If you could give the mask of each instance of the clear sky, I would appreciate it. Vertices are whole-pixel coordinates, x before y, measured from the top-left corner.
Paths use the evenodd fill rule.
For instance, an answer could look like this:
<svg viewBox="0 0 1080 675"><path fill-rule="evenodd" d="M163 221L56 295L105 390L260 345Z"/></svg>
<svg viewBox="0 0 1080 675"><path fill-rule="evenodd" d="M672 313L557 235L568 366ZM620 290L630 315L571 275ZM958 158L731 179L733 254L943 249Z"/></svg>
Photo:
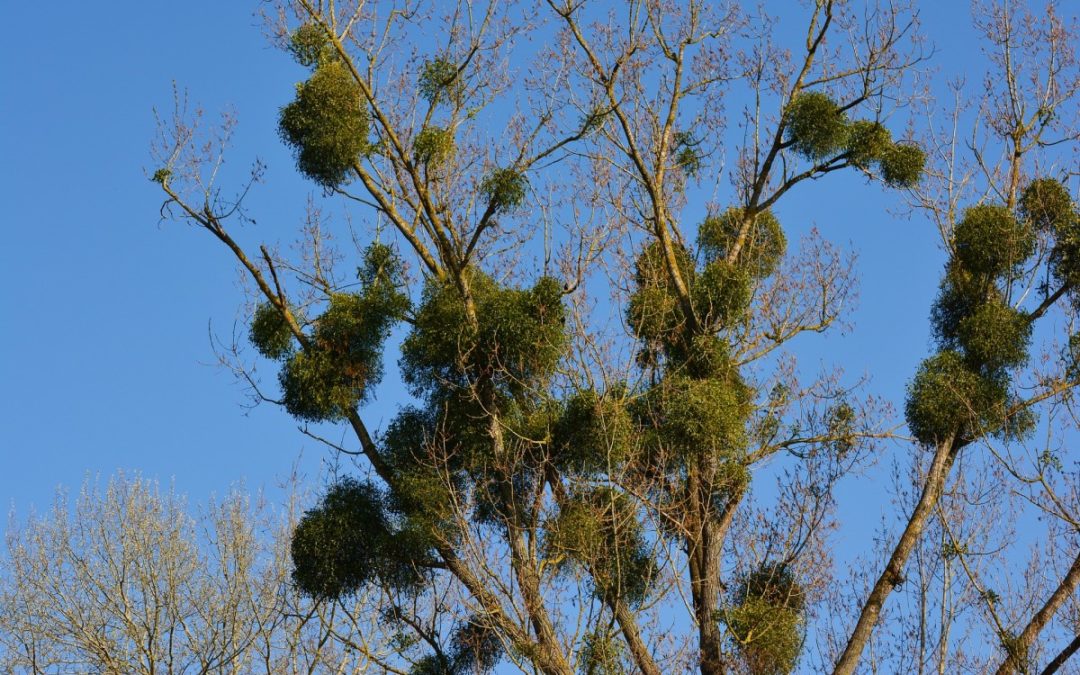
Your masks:
<svg viewBox="0 0 1080 675"><path fill-rule="evenodd" d="M159 222L160 192L147 178L154 106L169 112L174 80L212 114L229 104L238 114L240 126L230 166L241 174L257 155L269 165L268 183L257 190L249 206L259 223L238 235L249 246L262 242L288 244L307 196L318 191L295 174L290 156L276 137L276 116L303 72L263 38L256 2L113 0L105 3L69 2L7 2L0 62L0 232L0 336L0 499L24 512L28 504L47 505L58 483L76 487L86 473L107 475L120 468L169 481L198 501L243 479L250 489L272 484L303 454L300 466L313 477L328 453L300 435L285 413L267 406L247 412L243 391L214 361L207 327L227 336L241 317L242 294L234 261L211 237L180 224ZM894 199L859 177L826 178L785 198L779 217L797 231L816 224L829 240L852 245L860 255L861 299L850 335L810 336L801 345L805 359L840 360L852 376L873 373L873 388L902 407L903 386L928 350L927 313L939 279L942 260L935 229L925 221L897 219L886 210ZM957 75L978 60L966 1L926 2L922 20L938 51L931 65ZM364 413L375 427L392 417L394 396L386 393ZM869 502L851 485L844 490L864 508L890 508L879 488ZM878 510L860 513L874 521Z"/></svg>

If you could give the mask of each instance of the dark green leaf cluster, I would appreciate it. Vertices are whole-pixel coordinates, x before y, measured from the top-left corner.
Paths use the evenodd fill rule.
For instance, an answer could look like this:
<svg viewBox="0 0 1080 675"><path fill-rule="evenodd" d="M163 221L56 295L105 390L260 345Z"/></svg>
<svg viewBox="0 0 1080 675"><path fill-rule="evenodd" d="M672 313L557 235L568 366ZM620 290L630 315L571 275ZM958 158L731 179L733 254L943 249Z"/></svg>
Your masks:
<svg viewBox="0 0 1080 675"><path fill-rule="evenodd" d="M463 92L463 82L460 77L457 66L451 61L444 57L437 57L425 62L420 73L418 87L421 96L429 102L433 104L444 95L453 101L459 100Z"/></svg>
<svg viewBox="0 0 1080 675"><path fill-rule="evenodd" d="M785 112L785 121L788 134L787 141L796 152L811 160L818 161L834 156L845 155L850 164L865 170L877 163L883 181L890 187L909 188L917 184L925 168L925 153L915 145L892 142L891 132L878 122L866 120L849 121L845 113L831 97L821 92L803 92L792 99Z"/></svg>
<svg viewBox="0 0 1080 675"><path fill-rule="evenodd" d="M250 335L252 342L264 356L284 361L279 374L283 405L293 416L306 421L324 421L340 419L362 401L382 376L382 347L394 323L402 319L411 304L403 289L403 266L393 249L375 242L364 251L363 265L357 269L362 291L358 293L336 293L331 295L326 310L313 322L314 328L307 337L305 350L293 352L292 335L282 314L272 305L260 305L252 323Z"/></svg>
<svg viewBox="0 0 1080 675"><path fill-rule="evenodd" d="M385 495L372 484L351 479L343 479L330 487L318 506L306 512L297 527L292 540L293 581L302 592L314 598L342 598L353 594L375 579L393 588L409 591L424 579L424 567L430 560L430 551L419 539L395 529L385 509Z"/></svg>
<svg viewBox="0 0 1080 675"><path fill-rule="evenodd" d="M348 70L340 61L334 60L320 63L310 78L297 86L296 100L280 109L279 131L283 141L294 150L299 171L322 186L335 187L347 181L349 173L368 148L369 115L366 107L362 104L360 88Z"/></svg>
<svg viewBox="0 0 1080 675"><path fill-rule="evenodd" d="M357 269L357 277L361 285L361 295L382 313L386 314L396 320L403 318L411 307L411 302L404 290L406 285L405 265L399 254L390 246L374 241L366 247L362 256L362 264Z"/></svg>
<svg viewBox="0 0 1080 675"><path fill-rule="evenodd" d="M1058 235L1073 231L1077 226L1077 221L1080 217L1076 211L1076 207L1066 188L1060 181L1050 178L1040 178L1032 181L1024 190L1019 201L1019 216L1038 231Z"/></svg>
<svg viewBox="0 0 1080 675"><path fill-rule="evenodd" d="M767 562L746 574L737 585L734 594L735 604L742 604L754 599L760 599L775 607L781 607L801 613L805 609L806 603L805 593L789 566L778 562Z"/></svg>
<svg viewBox="0 0 1080 675"><path fill-rule="evenodd" d="M560 470L577 474L607 473L610 468L622 465L631 456L634 440L633 421L627 409L620 389L602 394L589 390L578 392L567 400L552 429L551 453L552 461Z"/></svg>
<svg viewBox="0 0 1080 675"><path fill-rule="evenodd" d="M1009 306L999 290L984 277L970 274L955 261L948 268L937 300L931 312L931 320L938 343L945 349L962 352L969 370L994 375L1005 369L1017 367L1027 361L1032 326L1029 319L1024 313Z"/></svg>
<svg viewBox="0 0 1080 675"><path fill-rule="evenodd" d="M1074 289L1080 285L1080 214L1064 185L1055 179L1041 178L1033 181L1024 189L1020 199L1020 216L1036 230L1051 235L1053 239L1049 265L1051 271L1058 282ZM1076 304L1077 298L1074 290L1072 294Z"/></svg>
<svg viewBox="0 0 1080 675"><path fill-rule="evenodd" d="M445 655L437 654L430 654L419 659L408 671L409 675L455 675L453 669L453 665Z"/></svg>
<svg viewBox="0 0 1080 675"><path fill-rule="evenodd" d="M264 357L277 360L287 357L293 351L293 333L283 313L275 306L268 302L257 305L251 324L249 332L249 340Z"/></svg>
<svg viewBox="0 0 1080 675"><path fill-rule="evenodd" d="M1080 333L1074 333L1070 335L1064 351L1063 357L1066 369L1066 375L1073 381L1080 379Z"/></svg>
<svg viewBox="0 0 1080 675"><path fill-rule="evenodd" d="M482 180L479 186L479 190L486 198L493 213L500 214L506 213L521 207L525 201L529 185L525 175L513 168L499 168L494 170Z"/></svg>
<svg viewBox="0 0 1080 675"><path fill-rule="evenodd" d="M690 254L681 247L675 248L676 262L684 281L689 284L700 331L692 333L676 295L661 245L654 243L644 249L638 259L635 278L636 287L628 305L628 321L643 344L642 356L651 359L659 353L667 357L665 376L634 404L631 414L637 428L649 430L646 446L657 452L657 459L674 468L696 457L721 457L723 468L715 481L720 494L743 487L747 474L741 460L747 446L753 393L732 365L728 342L713 332L737 320L749 305L752 289L751 264L761 273L766 266L761 259L777 255L784 241L775 220L763 219L764 228L751 233L758 255L741 259L749 264L730 265L721 257L729 244L723 240L735 227L731 218L715 218L704 229L702 248L707 262L704 270L696 274Z"/></svg>
<svg viewBox="0 0 1080 675"><path fill-rule="evenodd" d="M964 213L962 219L955 229L954 244L956 258L965 269L974 274L994 278L1010 275L1034 253L1035 243L1035 234L1029 223L1019 220L1003 205L984 204L969 208Z"/></svg>
<svg viewBox="0 0 1080 675"><path fill-rule="evenodd" d="M446 439L444 423L445 414L441 417L431 409L406 407L396 416L380 439L381 454L394 475L394 488L389 495L389 502L393 510L409 521L412 527L430 533L438 532L445 536L451 535L453 491L461 488L460 470L464 459L456 446L445 447L438 442Z"/></svg>
<svg viewBox="0 0 1080 675"><path fill-rule="evenodd" d="M923 445L932 446L951 438L958 440L970 440L999 429L1005 420L1005 412L1008 399L1007 381L1000 376L994 377L984 375L972 370L960 353L946 350L924 360L908 388L905 414L911 434Z"/></svg>
<svg viewBox="0 0 1080 675"><path fill-rule="evenodd" d="M545 541L546 554L549 559L575 562L586 566L590 571L594 591L599 598L607 600L618 598L634 608L646 599L655 571L655 566L646 543L639 517L630 498L610 486L583 489L563 504L557 517L548 523Z"/></svg>
<svg viewBox="0 0 1080 675"><path fill-rule="evenodd" d="M643 365L657 365L660 354L667 358L669 365L683 369L693 376L707 377L726 368L728 363L726 343L714 337L719 331L742 323L747 316L757 282L775 271L786 250L786 239L779 223L769 211L761 211L748 220L741 208L732 208L721 214L707 217L698 230L698 248L704 265L698 270L689 251L679 244L673 244L674 263L690 294L694 322L689 321L675 287L662 244L655 241L644 247L636 261L635 288L627 306L627 320L636 337L642 342L641 361ZM739 239L745 224L746 228L736 261L730 263L727 258ZM691 332L692 324L697 324L697 335Z"/></svg>
<svg viewBox="0 0 1080 675"><path fill-rule="evenodd" d="M403 342L401 363L404 379L417 395L432 395L444 390L448 385L464 387L472 382L488 382L500 393L511 396L545 383L553 373L566 348L565 315L561 284L549 277L542 278L530 289L516 289L503 286L481 272L473 270L469 275L470 291L476 310L476 326L468 320L461 292L454 283L429 281L411 332Z"/></svg>
<svg viewBox="0 0 1080 675"><path fill-rule="evenodd" d="M922 176L925 167L926 159L925 152L915 145L898 143L888 148L882 155L879 165L881 176L886 185L896 188L911 188L917 185Z"/></svg>
<svg viewBox="0 0 1080 675"><path fill-rule="evenodd" d="M701 156L696 147L697 145L690 132L683 131L675 134L673 140L673 149L675 153L675 163L687 176L692 178L696 176L702 167L702 161Z"/></svg>
<svg viewBox="0 0 1080 675"><path fill-rule="evenodd" d="M753 411L752 389L732 370L726 377L696 378L672 374L667 375L646 397L657 430L667 448L686 457L723 457L730 461L738 461L748 442L747 423Z"/></svg>
<svg viewBox="0 0 1080 675"><path fill-rule="evenodd" d="M498 634L482 618L475 616L457 625L451 638L452 656L455 675L482 675L493 670L502 658L503 646Z"/></svg>
<svg viewBox="0 0 1080 675"><path fill-rule="evenodd" d="M724 612L723 617L749 673L753 675L786 675L794 671L803 643L803 616L805 609L805 593L787 566L775 563L767 563L743 577L735 589L730 607Z"/></svg>
<svg viewBox="0 0 1080 675"><path fill-rule="evenodd" d="M1028 358L1028 347L1031 335L1032 325L1025 313L1012 308L999 298L981 304L969 315L963 317L956 326L957 344L963 348L968 365L978 364L985 372L995 373L1007 368L1021 366Z"/></svg>
<svg viewBox="0 0 1080 675"><path fill-rule="evenodd" d="M628 671L625 661L626 657L624 643L612 630L598 628L585 634L583 638L583 643L580 653L580 674L585 675L622 675Z"/></svg>
<svg viewBox="0 0 1080 675"><path fill-rule="evenodd" d="M326 311L316 320L308 348L291 356L284 364L279 376L285 408L294 416L304 421L324 421L340 419L364 399L372 386L378 383L382 376L382 346L393 324L400 316L401 294L361 293L363 294L339 293L331 295Z"/></svg>
<svg viewBox="0 0 1080 675"><path fill-rule="evenodd" d="M492 671L501 659L503 652L501 641L496 633L489 628L477 617L473 617L469 620L458 624L453 631L449 652L429 655L418 660L409 671L409 675L483 675Z"/></svg>
<svg viewBox="0 0 1080 675"><path fill-rule="evenodd" d="M693 335L668 270L662 246L656 241L644 248L637 261L634 292L627 305L627 321L644 348L639 355L643 364L654 364L661 353L675 366L694 376L707 377L726 369L729 363L727 343L715 337L711 332L741 321L750 303L753 287L750 273L741 265L730 265L721 259L708 263L699 275L688 251L677 244L674 253L682 279L689 286L697 320L709 333Z"/></svg>
<svg viewBox="0 0 1080 675"><path fill-rule="evenodd" d="M599 106L595 106L586 112L583 116L579 125L581 129L582 134L587 135L603 127L609 111L603 107Z"/></svg>
<svg viewBox="0 0 1080 675"><path fill-rule="evenodd" d="M335 58L335 54L325 29L317 24L303 24L294 31L290 37L287 48L297 63L305 67L314 68Z"/></svg>
<svg viewBox="0 0 1080 675"><path fill-rule="evenodd" d="M894 147L890 131L879 122L866 120L857 120L852 122L849 128L846 146L850 163L862 169L869 169L873 163L882 161Z"/></svg>
<svg viewBox="0 0 1080 675"><path fill-rule="evenodd" d="M935 337L940 345L947 349L960 350L958 327L965 317L972 316L985 301L1002 302L1002 297L1000 292L991 280L971 274L955 261L947 266L945 274L940 286L939 294L931 310L931 323Z"/></svg>
<svg viewBox="0 0 1080 675"><path fill-rule="evenodd" d="M434 126L423 128L417 135L413 144L415 160L419 163L430 167L441 165L453 156L455 149L455 142L453 133L450 129Z"/></svg>
<svg viewBox="0 0 1080 675"><path fill-rule="evenodd" d="M786 251L787 243L782 227L770 210L754 213L738 255L738 264L755 278L762 279L774 273ZM711 215L700 225L697 238L699 249L707 264L725 260L736 243L741 232L748 219L745 208L732 207L720 215Z"/></svg>
<svg viewBox="0 0 1080 675"><path fill-rule="evenodd" d="M644 248L636 261L636 289L627 306L627 319L637 338L653 349L661 349L672 344L677 339L676 335L687 322L677 297L675 287L667 270L662 244L654 242ZM676 263L683 279L691 283L695 272L693 260L686 249L678 245L675 250Z"/></svg>
<svg viewBox="0 0 1080 675"><path fill-rule="evenodd" d="M831 97L821 92L803 92L793 98L785 111L785 120L791 146L796 152L810 159L820 159L840 151L844 146L848 137L848 122L845 114Z"/></svg>

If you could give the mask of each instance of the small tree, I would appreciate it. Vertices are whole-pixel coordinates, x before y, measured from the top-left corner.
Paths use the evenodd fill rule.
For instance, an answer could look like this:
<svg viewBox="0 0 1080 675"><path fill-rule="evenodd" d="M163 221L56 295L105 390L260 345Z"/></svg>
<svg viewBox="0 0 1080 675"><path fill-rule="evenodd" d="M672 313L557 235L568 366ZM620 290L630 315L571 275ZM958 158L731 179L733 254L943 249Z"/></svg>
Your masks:
<svg viewBox="0 0 1080 675"><path fill-rule="evenodd" d="M320 669L363 669L383 662L392 650L390 637L381 636L370 592L347 603L309 602L297 593L289 578L288 545L294 523L288 510L276 514L256 499L236 490L193 515L183 497L146 479L119 474L103 488L87 480L72 506L62 492L50 513L10 522L5 555L0 560L0 668L7 672L46 673L217 673L234 672L297 673Z"/></svg>

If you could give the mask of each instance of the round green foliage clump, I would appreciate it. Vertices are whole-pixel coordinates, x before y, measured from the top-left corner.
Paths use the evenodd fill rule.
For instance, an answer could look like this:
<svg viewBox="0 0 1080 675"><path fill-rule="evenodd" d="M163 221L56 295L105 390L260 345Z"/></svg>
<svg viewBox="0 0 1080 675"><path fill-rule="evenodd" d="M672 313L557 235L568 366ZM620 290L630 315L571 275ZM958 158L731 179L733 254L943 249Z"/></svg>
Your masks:
<svg viewBox="0 0 1080 675"><path fill-rule="evenodd" d="M702 166L702 160L697 150L691 147L683 147L676 153L675 160L676 164L688 177L693 178L698 174Z"/></svg>
<svg viewBox="0 0 1080 675"><path fill-rule="evenodd" d="M745 575L736 587L735 596L736 604L741 604L754 599L762 600L774 607L781 607L798 612L804 611L806 602L805 593L789 566L781 563L767 562Z"/></svg>
<svg viewBox="0 0 1080 675"><path fill-rule="evenodd" d="M559 361L565 353L567 338L565 329L566 311L562 301L562 284L550 277L543 277L529 290L503 288L483 298L477 307L480 316L479 353L483 369L495 373L495 379L513 391L543 383L552 376Z"/></svg>
<svg viewBox="0 0 1080 675"><path fill-rule="evenodd" d="M373 283L366 286L362 294L338 293L331 295L327 309L316 321L309 347L288 359L279 374L284 406L293 416L306 421L328 421L341 419L366 397L372 386L378 383L382 376L382 346L408 298L392 291L385 292L385 285Z"/></svg>
<svg viewBox="0 0 1080 675"><path fill-rule="evenodd" d="M430 279L426 281L419 308L414 319L413 327L403 343L400 364L405 381L417 396L440 390L443 383L463 383L469 367L467 360L476 348L476 335L466 318L465 302L458 288L452 282ZM471 291L475 297L480 298L496 291L495 283L489 276L474 271L470 276Z"/></svg>
<svg viewBox="0 0 1080 675"><path fill-rule="evenodd" d="M974 273L996 278L1012 273L1033 254L1035 246L1035 234L1029 224L1018 220L1005 206L985 204L969 208L964 212L961 222L956 226L954 236L955 256L964 267Z"/></svg>
<svg viewBox="0 0 1080 675"><path fill-rule="evenodd" d="M357 277L362 287L361 296L367 304L370 315L386 317L387 323L403 319L411 307L411 301L405 290L406 283L404 262L393 248L378 242L372 242L363 252L362 265L357 268Z"/></svg>
<svg viewBox="0 0 1080 675"><path fill-rule="evenodd" d="M394 419L380 438L381 454L394 475L394 489L388 494L388 506L394 512L404 517L418 536L429 536L436 532L446 536L451 532L454 492L462 488L460 473L461 458L454 447L446 448L439 426L440 420L431 411L407 406Z"/></svg>
<svg viewBox="0 0 1080 675"><path fill-rule="evenodd" d="M422 657L415 662L408 672L409 675L455 675L453 665L446 656L437 654L430 654Z"/></svg>
<svg viewBox="0 0 1080 675"><path fill-rule="evenodd" d="M455 673L481 675L491 672L497 666L503 655L503 646L498 634L480 617L474 616L456 625L451 638L451 656Z"/></svg>
<svg viewBox="0 0 1080 675"><path fill-rule="evenodd" d="M795 151L808 158L815 160L823 158L841 149L845 145L848 135L848 126L846 116L834 100L823 92L805 92L799 94L789 103L785 113L789 142Z"/></svg>
<svg viewBox="0 0 1080 675"><path fill-rule="evenodd" d="M350 171L368 148L369 113L361 103L361 90L348 70L340 61L329 61L319 65L309 80L298 85L296 99L281 109L279 120L279 131L284 142L294 150L299 171L322 186L334 187L347 181Z"/></svg>
<svg viewBox="0 0 1080 675"><path fill-rule="evenodd" d="M418 566L429 558L428 550L414 546L410 539L401 537L392 528L383 508L384 496L379 489L369 483L347 478L332 485L317 507L306 512L294 532L291 547L293 565L292 578L302 592L314 598L341 598L351 595L376 578L391 587L404 590L414 587L422 578Z"/></svg>
<svg viewBox="0 0 1080 675"><path fill-rule="evenodd" d="M736 642L741 657L751 675L786 675L794 671L803 643L803 630L801 617L792 610L773 606L763 600L751 599L739 606L728 610L725 617L729 629Z"/></svg>
<svg viewBox="0 0 1080 675"><path fill-rule="evenodd" d="M656 399L652 404L659 415L661 435L668 446L683 456L724 456L736 462L748 443L748 424L752 411L752 391L737 374L730 373L725 377L698 379L681 376L669 376L662 381L653 395Z"/></svg>
<svg viewBox="0 0 1080 675"><path fill-rule="evenodd" d="M545 543L548 558L579 562L589 570L595 594L603 600L620 599L635 608L646 598L655 568L632 500L623 493L609 487L586 488L561 506L559 515L548 525Z"/></svg>
<svg viewBox="0 0 1080 675"><path fill-rule="evenodd" d="M1007 394L1006 388L1000 379L984 377L970 369L961 354L947 350L925 360L908 387L905 414L911 434L924 446L933 446L950 438L961 440L972 440L980 435L994 431L1001 425Z"/></svg>
<svg viewBox="0 0 1080 675"><path fill-rule="evenodd" d="M610 629L605 629L601 627L584 635L580 652L580 670L583 675L622 675L630 671L626 664L625 643Z"/></svg>
<svg viewBox="0 0 1080 675"><path fill-rule="evenodd" d="M965 357L970 365L977 368L984 368L992 372L999 369L1020 366L1027 360L1032 326L1025 314L998 300L984 303L970 315L961 320L957 328L958 343L963 346Z"/></svg>
<svg viewBox="0 0 1080 675"><path fill-rule="evenodd" d="M893 145L890 131L880 123L867 120L859 120L851 123L847 140L847 150L850 163L862 169L868 169L873 162L880 161Z"/></svg>
<svg viewBox="0 0 1080 675"><path fill-rule="evenodd" d="M565 328L566 311L562 301L562 285L551 277L542 277L532 289L515 289L502 286L483 273L474 270L469 272L470 291L475 304L477 325L472 327L466 316L465 302L457 286L449 282L429 281L411 332L403 342L401 364L404 378L417 395L430 394L443 390L448 383L464 386L481 378L495 384L503 392L512 395L545 382L553 373L565 350L567 340Z"/></svg>
<svg viewBox="0 0 1080 675"><path fill-rule="evenodd" d="M1063 361L1066 369L1066 373L1069 378L1073 380L1080 380L1080 333L1074 333L1069 336L1068 341L1063 351Z"/></svg>
<svg viewBox="0 0 1080 675"><path fill-rule="evenodd" d="M640 253L635 264L635 281L638 288L647 288L652 287L666 289L673 289L674 287L662 243L658 241L651 241ZM673 244L675 263L684 281L691 281L694 273L694 261L689 252L681 245Z"/></svg>
<svg viewBox="0 0 1080 675"><path fill-rule="evenodd" d="M683 323L683 314L677 298L671 290L654 286L639 289L631 296L627 308L627 320L636 338L647 343L660 343L670 336L672 331Z"/></svg>
<svg viewBox="0 0 1080 675"><path fill-rule="evenodd" d="M766 278L774 272L785 254L787 243L782 227L770 210L755 213L739 253L738 264L746 269L756 278ZM744 208L732 207L721 214L707 217L698 230L698 244L706 263L726 259L748 219Z"/></svg>
<svg viewBox="0 0 1080 675"><path fill-rule="evenodd" d="M1001 301L1001 294L994 284L983 277L977 276L953 260L948 266L940 287L939 294L931 310L931 322L937 339L941 346L947 349L957 350L962 348L959 339L959 325L966 318L971 316L986 302Z"/></svg>
<svg viewBox="0 0 1080 675"><path fill-rule="evenodd" d="M261 303L256 309L250 326L249 335L250 341L263 356L270 359L277 360L287 357L293 351L293 333L282 311L270 303Z"/></svg>
<svg viewBox="0 0 1080 675"><path fill-rule="evenodd" d="M449 129L438 127L425 127L417 135L414 141L414 155L418 163L430 166L441 165L454 155L455 145L453 132Z"/></svg>
<svg viewBox="0 0 1080 675"><path fill-rule="evenodd" d="M1041 178L1032 181L1023 191L1019 203L1020 216L1036 230L1056 234L1073 231L1077 225L1078 217L1073 201L1066 188L1060 181L1049 178Z"/></svg>
<svg viewBox="0 0 1080 675"><path fill-rule="evenodd" d="M451 101L458 101L463 91L463 82L460 77L457 66L451 61L445 57L440 56L425 62L421 69L418 85L420 95L430 103L434 103L445 94Z"/></svg>
<svg viewBox="0 0 1080 675"><path fill-rule="evenodd" d="M880 167L882 178L886 185L896 188L912 188L916 186L921 178L924 170L926 159L925 154L921 148L910 144L894 144L883 153L880 159Z"/></svg>
<svg viewBox="0 0 1080 675"><path fill-rule="evenodd" d="M606 470L624 463L632 451L634 436L633 422L622 399L622 390L616 390L602 395L592 390L585 390L575 394L566 401L561 415L556 422L552 431L552 457L555 464L562 469L583 474Z"/></svg>
<svg viewBox="0 0 1080 675"><path fill-rule="evenodd" d="M685 175L692 178L700 171L702 164L702 158L695 146L698 145L690 132L675 132L672 145L675 152L674 160L677 167L682 170Z"/></svg>
<svg viewBox="0 0 1080 675"><path fill-rule="evenodd" d="M1035 179L1026 187L1021 196L1019 209L1021 217L1039 231L1052 234L1054 239L1049 265L1055 277L1060 283L1075 286L1080 285L1080 215L1065 186L1059 181L1049 178ZM1080 305L1073 292L1074 303Z"/></svg>
<svg viewBox="0 0 1080 675"><path fill-rule="evenodd" d="M359 403L361 391L349 382L340 377L333 359L329 354L315 350L305 350L293 354L283 365L278 377L282 392L282 403L286 410L297 419L310 422L335 421L342 419Z"/></svg>
<svg viewBox="0 0 1080 675"><path fill-rule="evenodd" d="M305 67L314 67L332 60L335 56L326 31L323 27L316 24L304 24L291 34L287 48L297 63Z"/></svg>
<svg viewBox="0 0 1080 675"><path fill-rule="evenodd" d="M382 341L387 337L393 316L379 310L383 309L364 295L349 293L336 293L331 295L327 309L317 320L312 342L321 350L331 355L339 365L343 376L352 381L363 381L381 374L380 358Z"/></svg>
<svg viewBox="0 0 1080 675"><path fill-rule="evenodd" d="M500 168L493 171L480 182L479 191L487 198L490 210L496 214L509 212L520 207L524 204L528 189L528 181L522 173L512 168Z"/></svg>
<svg viewBox="0 0 1080 675"><path fill-rule="evenodd" d="M723 615L748 671L754 675L785 675L793 671L803 645L803 614L805 610L805 593L787 566L779 563L765 563L741 579L734 592L731 605Z"/></svg>
<svg viewBox="0 0 1080 675"><path fill-rule="evenodd" d="M681 342L669 351L669 357L672 361L671 365L681 367L681 373L693 379L727 378L732 374L731 346L728 341L716 335L698 335L693 337L685 348Z"/></svg>
<svg viewBox="0 0 1080 675"><path fill-rule="evenodd" d="M724 260L720 259L708 263L696 279L693 286L693 294L695 311L703 325L713 327L729 326L740 322L747 314L753 294L753 281L748 270L742 266L730 264Z"/></svg>
<svg viewBox="0 0 1080 675"><path fill-rule="evenodd" d="M303 593L319 598L340 598L354 593L375 577L379 565L378 552L374 542L384 537L388 529L379 491L372 485L348 479L330 487L319 506L305 513L294 533L291 545L293 564L292 578Z"/></svg>

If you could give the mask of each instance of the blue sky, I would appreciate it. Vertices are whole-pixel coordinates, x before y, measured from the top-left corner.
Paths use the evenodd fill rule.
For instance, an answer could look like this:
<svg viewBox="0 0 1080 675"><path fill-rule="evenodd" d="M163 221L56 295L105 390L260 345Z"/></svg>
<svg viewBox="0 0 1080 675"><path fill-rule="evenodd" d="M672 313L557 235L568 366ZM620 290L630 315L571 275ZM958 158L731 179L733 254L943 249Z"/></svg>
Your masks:
<svg viewBox="0 0 1080 675"><path fill-rule="evenodd" d="M107 475L120 468L169 481L198 501L241 480L251 489L273 484L296 463L315 478L327 452L299 434L287 415L269 407L246 411L243 390L214 362L207 326L227 335L240 318L243 297L233 259L212 238L178 223L159 223L160 192L147 179L154 107L169 112L174 80L211 113L231 105L241 122L229 166L240 174L257 155L269 165L268 183L256 192L249 206L260 224L238 234L246 244L288 242L313 187L299 179L275 132L276 116L303 72L266 42L252 3L193 0L177 3L118 0L106 3L8 3L0 69L0 158L0 228L0 301L4 327L0 357L0 499L24 513L29 504L47 505L58 483L76 487L86 473ZM941 257L934 228L922 219L897 220L885 210L894 199L855 176L827 179L786 196L778 216L796 229L817 225L828 239L853 246L860 255L861 299L850 335L810 336L800 347L807 362L840 360L852 377L871 372L875 389L902 407L903 386L928 348L927 312L940 275ZM979 55L970 33L967 2L926 3L923 22L938 51L932 64L951 74L962 73ZM375 426L393 415L393 396L384 396L364 413ZM875 490L882 511L890 506Z"/></svg>

